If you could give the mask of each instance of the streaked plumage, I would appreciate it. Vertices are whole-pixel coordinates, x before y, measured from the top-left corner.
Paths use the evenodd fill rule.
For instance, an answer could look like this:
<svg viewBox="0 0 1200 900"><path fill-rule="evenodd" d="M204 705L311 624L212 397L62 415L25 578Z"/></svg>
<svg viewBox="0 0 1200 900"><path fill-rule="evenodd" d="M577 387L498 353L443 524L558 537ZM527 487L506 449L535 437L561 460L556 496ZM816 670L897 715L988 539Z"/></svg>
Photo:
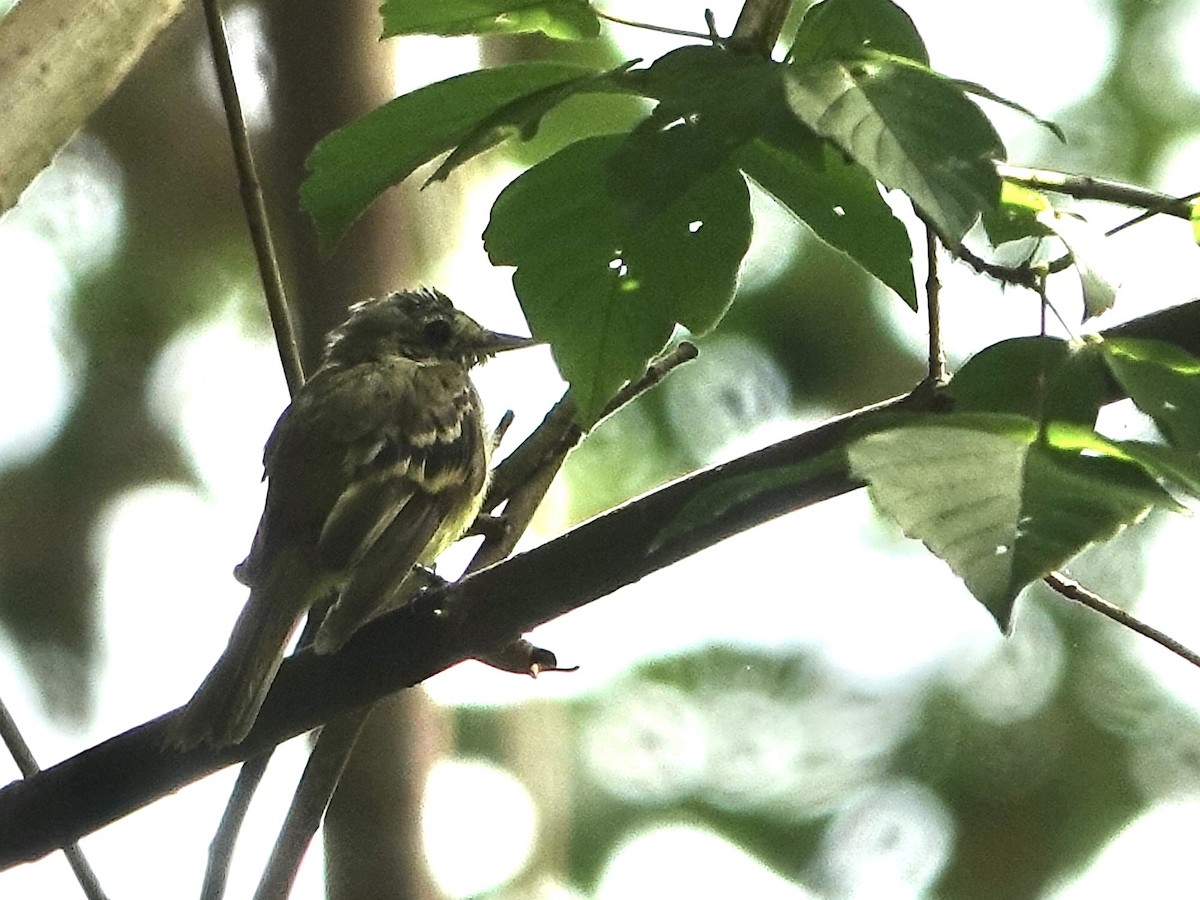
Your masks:
<svg viewBox="0 0 1200 900"><path fill-rule="evenodd" d="M485 486L490 446L479 399L467 373L472 366L498 351L528 345L530 340L486 331L435 290L395 294L354 305L346 322L330 335L321 366L284 411L265 446L265 476L269 481L265 508L249 554L234 575L252 590L227 648L171 730L167 742L183 749L205 741L219 747L241 741L250 730L280 663L287 641L305 612L317 602L337 596L317 632L317 652L336 651L357 627L387 605L415 564L428 564L469 526L478 512Z"/></svg>

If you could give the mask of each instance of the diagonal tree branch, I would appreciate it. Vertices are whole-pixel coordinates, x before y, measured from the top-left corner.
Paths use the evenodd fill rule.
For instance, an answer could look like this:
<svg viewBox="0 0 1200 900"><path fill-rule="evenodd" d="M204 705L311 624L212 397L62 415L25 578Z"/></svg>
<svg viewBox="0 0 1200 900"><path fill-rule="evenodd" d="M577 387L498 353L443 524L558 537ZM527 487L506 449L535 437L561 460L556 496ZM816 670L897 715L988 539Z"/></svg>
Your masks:
<svg viewBox="0 0 1200 900"><path fill-rule="evenodd" d="M1162 631L1147 624L1130 613L1084 587L1080 583L1060 572L1052 572L1043 578L1044 583L1063 598L1077 602L1108 618L1122 626L1158 644L1195 666L1200 667L1200 655Z"/></svg>
<svg viewBox="0 0 1200 900"><path fill-rule="evenodd" d="M1030 188L1060 193L1079 199L1093 199L1145 210L1186 220L1190 219L1193 203L1190 199L1176 197L1135 185L1090 176L1065 173L1051 170L1037 169L1005 163L997 163L996 171L1003 179Z"/></svg>
<svg viewBox="0 0 1200 900"><path fill-rule="evenodd" d="M338 654L324 657L305 652L284 664L253 731L243 744L216 753L203 748L182 755L160 749L171 714L157 718L0 791L0 868L36 859L206 775L387 694L415 684L460 661L486 653L533 628L731 536L787 512L820 502L862 486L847 471L838 451L856 430L871 426L886 417L941 409L939 393L927 389L858 411L739 459L693 474L582 525L559 538L436 592L363 628ZM1200 299L1111 329L1105 334L1163 339L1200 356ZM1122 396L1113 383L1110 399Z"/></svg>
<svg viewBox="0 0 1200 900"><path fill-rule="evenodd" d="M774 446L675 483L575 529L564 536L461 581L441 595L433 595L365 626L336 654L322 657L308 651L284 662L252 732L242 744L216 752L203 747L181 755L161 749L171 714L165 715L115 737L35 776L0 789L0 867L35 859L216 770L252 756L281 741L405 687L412 686L462 660L485 654L535 627L748 527L860 486L839 465L818 476L732 506L723 514L663 546L656 546L664 528L695 498L706 491L817 458L840 445L854 426L913 402L903 398L838 420Z"/></svg>
<svg viewBox="0 0 1200 900"><path fill-rule="evenodd" d="M28 778L40 771L39 765L5 704L0 699L0 737L12 756L23 776ZM106 896L96 874L78 844L72 843L62 849L82 891L88 900L106 900Z"/></svg>

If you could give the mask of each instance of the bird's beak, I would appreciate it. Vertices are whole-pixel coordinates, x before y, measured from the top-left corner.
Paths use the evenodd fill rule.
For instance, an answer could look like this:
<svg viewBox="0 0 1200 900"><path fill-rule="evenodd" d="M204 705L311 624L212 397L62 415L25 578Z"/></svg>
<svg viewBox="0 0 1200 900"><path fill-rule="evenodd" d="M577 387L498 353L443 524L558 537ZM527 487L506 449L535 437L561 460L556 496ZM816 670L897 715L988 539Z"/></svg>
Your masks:
<svg viewBox="0 0 1200 900"><path fill-rule="evenodd" d="M533 338L488 331L482 337L479 343L479 350L484 353L493 354L509 350L519 349L544 343Z"/></svg>

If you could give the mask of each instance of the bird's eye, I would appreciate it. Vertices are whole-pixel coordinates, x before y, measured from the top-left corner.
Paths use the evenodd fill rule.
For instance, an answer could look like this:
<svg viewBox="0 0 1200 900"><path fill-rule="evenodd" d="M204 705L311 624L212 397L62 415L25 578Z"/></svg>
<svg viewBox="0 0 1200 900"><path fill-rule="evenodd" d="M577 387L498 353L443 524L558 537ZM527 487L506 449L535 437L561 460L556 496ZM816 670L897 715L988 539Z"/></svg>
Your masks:
<svg viewBox="0 0 1200 900"><path fill-rule="evenodd" d="M435 319L424 326L424 334L427 341L434 346L442 346L448 342L452 334L452 328L449 321L442 319Z"/></svg>

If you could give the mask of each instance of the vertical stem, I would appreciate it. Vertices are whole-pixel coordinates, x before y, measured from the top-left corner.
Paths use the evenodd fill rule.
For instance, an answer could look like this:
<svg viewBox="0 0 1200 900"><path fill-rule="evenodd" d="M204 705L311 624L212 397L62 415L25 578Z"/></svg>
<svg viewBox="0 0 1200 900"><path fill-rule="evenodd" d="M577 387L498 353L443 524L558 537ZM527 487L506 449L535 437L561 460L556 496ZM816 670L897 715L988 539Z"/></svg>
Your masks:
<svg viewBox="0 0 1200 900"><path fill-rule="evenodd" d="M0 699L0 738L11 753L23 777L30 778L41 770L32 752L22 735L16 723L4 703ZM77 842L64 846L63 851L74 874L85 896L90 900L106 900L106 896L94 872Z"/></svg>
<svg viewBox="0 0 1200 900"><path fill-rule="evenodd" d="M224 24L217 0L203 0L203 7L216 76L224 108L246 221L256 259L289 395L294 396L304 383L305 377L290 312L283 286L262 191L255 164L235 79ZM202 898L217 900L223 896L234 843L253 795L264 773L271 754L267 752L245 764L210 848L209 861L202 890Z"/></svg>
<svg viewBox="0 0 1200 900"><path fill-rule="evenodd" d="M262 192L253 157L233 73L225 31L217 0L204 0L203 5L216 73L227 121L243 205L285 377L290 394L294 396L305 380L293 326L282 283Z"/></svg>
<svg viewBox="0 0 1200 900"><path fill-rule="evenodd" d="M927 267L926 294L929 338L928 345L928 381L935 385L941 385L948 381L941 333L940 284L938 277L937 237L935 231L929 224L925 222Z"/></svg>
<svg viewBox="0 0 1200 900"><path fill-rule="evenodd" d="M1036 387L1036 411L1039 433L1039 440L1044 439L1046 432L1045 397L1047 385L1047 378L1044 364L1038 372ZM1039 333L1040 337L1045 338L1047 333L1047 311L1050 305L1047 293L1047 276L1044 270L1037 274L1037 293L1039 298L1040 324Z"/></svg>
<svg viewBox="0 0 1200 900"><path fill-rule="evenodd" d="M273 752L269 750L243 763L224 813L209 848L209 857L201 893L201 900L221 900L225 892L235 844L252 799L264 775Z"/></svg>
<svg viewBox="0 0 1200 900"><path fill-rule="evenodd" d="M746 0L730 37L730 43L739 48L766 58L771 56L785 21L793 5L792 0Z"/></svg>

